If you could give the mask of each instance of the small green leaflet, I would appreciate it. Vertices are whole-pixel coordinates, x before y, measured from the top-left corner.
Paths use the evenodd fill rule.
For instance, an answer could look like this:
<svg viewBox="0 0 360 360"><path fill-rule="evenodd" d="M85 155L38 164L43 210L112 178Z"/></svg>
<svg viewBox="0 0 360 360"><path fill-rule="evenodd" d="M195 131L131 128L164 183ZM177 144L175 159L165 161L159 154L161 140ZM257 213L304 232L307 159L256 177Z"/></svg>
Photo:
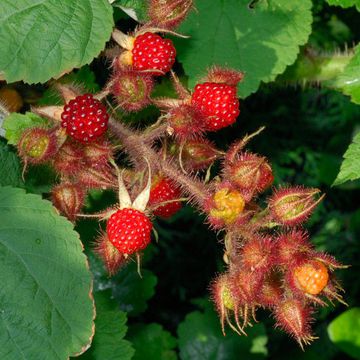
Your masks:
<svg viewBox="0 0 360 360"><path fill-rule="evenodd" d="M336 78L332 83L332 85L339 89L346 95L350 96L352 102L357 103L355 104L360 104L360 45L357 45L354 50L355 52L353 57L345 68L343 73Z"/></svg>
<svg viewBox="0 0 360 360"><path fill-rule="evenodd" d="M264 324L256 324L246 329L248 336L240 336L228 328L225 338L221 331L221 326L217 315L213 309L211 304L207 303L204 312L195 311L187 315L184 321L179 325L178 330L180 357L183 360L238 360L239 358L249 360L253 360L265 359L267 354L267 347L266 349L267 337Z"/></svg>
<svg viewBox="0 0 360 360"><path fill-rule="evenodd" d="M116 302L111 299L111 291L104 291L102 292L96 292L94 295L96 305L95 334L93 341L89 350L80 357L81 360L103 360L107 359L116 360L129 360L133 358L134 352L130 342L123 339L127 331L127 318L126 313L119 310Z"/></svg>
<svg viewBox="0 0 360 360"><path fill-rule="evenodd" d="M354 138L352 142L346 151L343 157L344 157L339 173L333 184L333 186L339 185L351 180L355 180L360 178L360 131Z"/></svg>
<svg viewBox="0 0 360 360"><path fill-rule="evenodd" d="M5 137L8 141L9 144L13 145L17 145L21 137L23 132L29 128L40 126L41 127L45 127L49 124L49 120L40 117L30 112L25 113L27 114L12 113L6 117L2 126L5 131Z"/></svg>
<svg viewBox="0 0 360 360"><path fill-rule="evenodd" d="M173 350L177 344L177 340L159 324L153 323L151 324L137 324L130 327L128 336L132 343L135 349L135 355L133 360L176 360L177 358L175 351Z"/></svg>
<svg viewBox="0 0 360 360"><path fill-rule="evenodd" d="M338 6L342 6L340 7L346 8L354 6L356 6L357 9L360 10L360 0L327 0L327 2L331 5Z"/></svg>
<svg viewBox="0 0 360 360"><path fill-rule="evenodd" d="M145 0L114 0L116 1L112 1L112 5L118 7L123 11L130 17L139 22L145 22L147 18L147 1Z"/></svg>

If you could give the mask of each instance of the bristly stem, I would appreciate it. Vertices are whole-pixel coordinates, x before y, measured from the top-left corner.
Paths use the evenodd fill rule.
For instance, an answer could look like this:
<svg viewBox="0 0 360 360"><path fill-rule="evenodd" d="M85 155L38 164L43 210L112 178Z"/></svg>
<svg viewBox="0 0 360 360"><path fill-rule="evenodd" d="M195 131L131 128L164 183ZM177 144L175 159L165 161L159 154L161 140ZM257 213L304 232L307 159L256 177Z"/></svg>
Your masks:
<svg viewBox="0 0 360 360"><path fill-rule="evenodd" d="M183 174L179 168L167 160L162 158L152 147L145 142L145 139L141 133L137 133L129 128L119 121L116 121L113 117L109 121L109 128L118 138L123 146L125 151L137 162L143 162L144 158L148 159L152 167L163 173L167 177L169 178L182 188L185 193L189 196L190 200L202 210L205 200L208 196L207 186L195 178L192 178Z"/></svg>

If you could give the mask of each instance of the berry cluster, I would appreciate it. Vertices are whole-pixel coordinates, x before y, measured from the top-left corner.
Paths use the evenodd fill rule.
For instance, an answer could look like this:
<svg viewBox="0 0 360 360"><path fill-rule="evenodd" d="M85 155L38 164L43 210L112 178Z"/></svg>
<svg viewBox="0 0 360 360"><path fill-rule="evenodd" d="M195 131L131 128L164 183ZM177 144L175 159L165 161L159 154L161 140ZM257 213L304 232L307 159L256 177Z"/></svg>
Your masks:
<svg viewBox="0 0 360 360"><path fill-rule="evenodd" d="M54 205L71 220L75 221L78 216L93 216L106 221L106 229L96 241L96 252L103 260L109 274L113 274L134 254L139 262L141 252L151 243L152 217L169 218L179 211L184 199L206 215L210 227L224 233L226 271L213 281L211 289L224 334L226 322L236 332L244 334L259 307L271 310L277 325L296 339L302 347L314 339L311 330L312 315L315 305L324 306L327 300L343 302L340 292L341 288L334 276L334 270L342 267L335 259L314 249L302 225L324 196L319 196L319 190L300 187L286 187L275 190L267 199L263 195L272 185L274 178L270 163L265 157L245 150L246 145L260 130L237 141L225 150L219 149L206 137L207 133L220 130L235 123L240 113L237 86L244 76L240 71L213 66L192 91L186 88L171 69L175 62L176 51L172 42L157 34L174 33L173 29L181 22L192 7L192 0L149 0L148 22L129 35L115 29L112 35L117 51L112 51L112 75L102 92L96 95L82 94L72 86L56 85L66 105L34 108L37 114L52 120L50 128L31 128L24 131L18 145L18 151L25 164L50 163L58 176L59 182L53 189L51 196ZM157 106L161 112L159 120L142 132L131 129L118 120L110 117L102 100L109 95L114 102L113 114L119 109L125 112L138 111L151 104ZM88 190L95 188L117 190L119 200L109 209L97 214L80 214ZM169 73L178 98L152 98L151 93L158 78ZM133 167L120 169L119 151L127 155ZM213 177L209 170L216 161L220 162L220 173Z"/></svg>
<svg viewBox="0 0 360 360"><path fill-rule="evenodd" d="M206 199L205 206L210 224L216 229L226 229L224 258L228 265L228 270L214 280L211 289L213 299L220 316L223 331L225 334L225 322L238 333L245 333L245 327L251 324L251 319L255 320L256 308L266 308L272 312L278 326L295 338L301 346L310 342L315 338L311 331L312 316L315 305L326 306L326 300L344 302L340 294L342 290L332 271L343 266L330 256L315 250L311 244L307 232L301 226L324 196L316 198L320 190L297 187L281 188L267 199L267 205L264 209L256 201L257 196L272 184L273 178L271 167L266 159L243 150L244 145L250 140L250 136L233 145L226 154L223 164L223 179L218 179L214 186L213 193Z"/></svg>

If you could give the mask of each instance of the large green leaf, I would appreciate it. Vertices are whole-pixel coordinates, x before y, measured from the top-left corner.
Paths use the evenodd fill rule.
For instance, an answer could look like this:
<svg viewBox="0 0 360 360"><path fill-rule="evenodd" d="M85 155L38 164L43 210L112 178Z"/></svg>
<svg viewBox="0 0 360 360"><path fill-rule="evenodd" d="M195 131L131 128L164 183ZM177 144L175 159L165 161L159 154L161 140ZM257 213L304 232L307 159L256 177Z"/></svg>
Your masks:
<svg viewBox="0 0 360 360"><path fill-rule="evenodd" d="M347 181L351 180L355 180L360 178L360 132L354 138L348 149L346 151L344 155L344 160L341 165L340 171L335 180L333 185L338 185L342 184Z"/></svg>
<svg viewBox="0 0 360 360"><path fill-rule="evenodd" d="M96 311L97 315L95 321L95 335L90 349L79 358L82 360L103 360L107 359L116 360L128 360L133 358L134 350L129 341L123 339L127 331L126 321L127 321L126 313L119 310L115 301L111 300L111 294L110 290L105 292L98 292L94 294L96 306Z"/></svg>
<svg viewBox="0 0 360 360"><path fill-rule="evenodd" d="M248 336L240 336L228 329L225 338L222 334L219 320L217 315L210 306L206 306L204 313L196 311L187 315L184 321L179 326L178 331L180 354L181 360L237 360L240 358L249 360L258 359L264 359L267 354L266 344L267 340L264 324L257 324L247 329Z"/></svg>
<svg viewBox="0 0 360 360"><path fill-rule="evenodd" d="M10 185L15 187L22 186L21 173L21 167L19 159L13 151L11 151L10 147L6 145L0 141L0 165L1 169L0 174L0 186Z"/></svg>
<svg viewBox="0 0 360 360"><path fill-rule="evenodd" d="M176 346L177 342L175 338L159 324L153 323L148 325L142 324L137 324L131 327L130 327L128 336L135 348L135 355L133 360L176 360L177 358L175 351L173 350Z"/></svg>
<svg viewBox="0 0 360 360"><path fill-rule="evenodd" d="M192 12L178 31L192 37L188 39L177 39L176 44L179 59L183 65L186 73L190 79L190 85L194 85L205 72L207 67L214 64L232 67L245 72L245 77L239 86L239 93L241 97L245 97L257 90L261 81L266 82L274 80L276 76L284 71L286 67L295 61L299 50L299 46L305 44L311 31L312 16L311 12L312 0L280 0L254 1L254 6L250 9L248 0L198 0L195 5L198 11Z"/></svg>
<svg viewBox="0 0 360 360"><path fill-rule="evenodd" d="M25 113L27 114L12 113L6 117L2 126L5 131L5 136L8 141L8 143L12 145L16 145L19 141L24 131L29 128L38 126L43 127L48 125L49 121L34 114L30 112Z"/></svg>
<svg viewBox="0 0 360 360"><path fill-rule="evenodd" d="M355 49L355 53L353 57L348 64L341 75L340 75L330 84L340 89L345 95L349 95L351 99L354 103L360 104L360 45L357 45Z"/></svg>
<svg viewBox="0 0 360 360"><path fill-rule="evenodd" d="M331 5L338 6L342 6L340 7L346 8L354 6L356 6L357 9L360 10L360 1L358 0L327 0L327 2Z"/></svg>
<svg viewBox="0 0 360 360"><path fill-rule="evenodd" d="M356 359L360 359L360 309L359 307L353 308L346 311L332 321L328 327L328 333L331 340L343 351L351 356Z"/></svg>
<svg viewBox="0 0 360 360"><path fill-rule="evenodd" d="M112 8L107 0L15 0L0 0L0 47L1 51L0 64L0 72L3 72L7 81L12 82L20 80L30 83L44 82L53 77L57 77L66 72L89 63L105 48L105 42L109 40L113 26Z"/></svg>
<svg viewBox="0 0 360 360"><path fill-rule="evenodd" d="M12 360L24 359L31 360L66 359L70 356L84 351L90 344L93 332L94 305L91 296L91 277L78 235L73 229L73 225L55 211L50 202L43 200L38 195L26 194L24 190L10 187L1 187L0 192L0 301L1 305L0 318L0 358Z"/></svg>

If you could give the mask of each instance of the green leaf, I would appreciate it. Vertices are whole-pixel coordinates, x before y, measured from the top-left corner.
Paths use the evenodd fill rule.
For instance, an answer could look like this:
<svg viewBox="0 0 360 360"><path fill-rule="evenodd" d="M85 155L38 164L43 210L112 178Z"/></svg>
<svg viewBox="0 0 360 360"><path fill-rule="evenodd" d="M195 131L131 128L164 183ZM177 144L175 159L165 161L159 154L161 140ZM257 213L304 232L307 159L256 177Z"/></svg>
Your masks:
<svg viewBox="0 0 360 360"><path fill-rule="evenodd" d="M266 344L267 340L264 324L257 324L247 329L248 337L240 336L228 329L225 338L223 335L218 317L210 305L207 305L204 312L196 311L188 314L183 322L179 325L178 330L180 356L182 360L238 360L241 353L241 358L249 360L256 359L264 359L267 354Z"/></svg>
<svg viewBox="0 0 360 360"><path fill-rule="evenodd" d="M137 324L130 327L128 336L136 350L133 360L176 360L177 358L175 351L173 349L177 346L177 341L168 331L164 330L162 326L155 323L146 325L144 324Z"/></svg>
<svg viewBox="0 0 360 360"><path fill-rule="evenodd" d="M137 272L136 264L132 262L120 270L116 275L111 278L109 278L100 260L91 255L90 256L91 268L94 275L94 287L95 291L100 290L111 289L113 297L119 303L121 310L125 311L130 316L135 316L141 313L147 309L147 301L154 295L157 282L157 277L150 271L145 269L141 269L142 279Z"/></svg>
<svg viewBox="0 0 360 360"><path fill-rule="evenodd" d="M356 307L358 308L353 308L346 311L333 320L328 327L328 333L331 340L343 351L351 356L356 359L360 359L360 307Z"/></svg>
<svg viewBox="0 0 360 360"><path fill-rule="evenodd" d="M110 299L111 295L111 292L98 292L94 294L96 306L95 335L92 344L89 350L79 358L83 360L101 360L105 359L118 360L127 360L132 359L134 352L130 342L124 339L127 329L126 323L127 321L126 313L119 310L116 302Z"/></svg>
<svg viewBox="0 0 360 360"><path fill-rule="evenodd" d="M112 8L107 0L16 0L2 0L0 7L0 47L2 56L0 58L0 69L8 82L23 80L28 83L45 82L53 77L58 77L63 73L82 66L89 63L104 49L106 41L110 38L113 26Z"/></svg>
<svg viewBox="0 0 360 360"><path fill-rule="evenodd" d="M351 100L356 104L360 104L360 45L358 45L354 49L355 53L353 57L345 68L342 74L337 77L332 83L331 85L335 86L335 87L340 89L344 94L350 96Z"/></svg>
<svg viewBox="0 0 360 360"><path fill-rule="evenodd" d="M357 9L360 10L360 1L358 0L327 0L327 2L331 5L338 6L342 6L340 7L346 8L354 6L356 6Z"/></svg>
<svg viewBox="0 0 360 360"><path fill-rule="evenodd" d="M145 22L147 19L147 1L145 0L115 0L112 5L118 7L123 11L130 17L137 21L141 22Z"/></svg>
<svg viewBox="0 0 360 360"><path fill-rule="evenodd" d="M1 166L0 177L0 186L4 186L9 185L16 187L22 186L23 184L21 177L21 167L19 159L13 151L11 151L10 147L6 145L2 142L0 142L0 162Z"/></svg>
<svg viewBox="0 0 360 360"><path fill-rule="evenodd" d="M94 306L91 297L92 281L80 240L71 223L57 214L50 202L43 200L38 195L26 194L24 190L10 187L1 187L0 192L0 272L1 276L0 301L0 359L25 359L29 360L50 359L59 359L64 360L85 350L91 341L93 329Z"/></svg>
<svg viewBox="0 0 360 360"><path fill-rule="evenodd" d="M25 113L27 114L12 113L4 119L3 127L5 130L5 136L8 141L8 143L12 145L16 145L19 141L23 133L26 129L39 126L42 127L46 126L50 123L48 120L40 117L30 112Z"/></svg>
<svg viewBox="0 0 360 360"><path fill-rule="evenodd" d="M180 28L179 32L192 37L188 39L175 39L178 55L192 86L205 74L206 68L214 64L231 67L241 71L245 72L245 78L239 85L239 93L241 97L245 97L257 90L261 81L268 82L274 80L276 76L284 71L286 67L294 62L299 52L299 46L305 44L311 31L312 15L311 10L312 2L308 0L289 0L256 1L253 9L249 7L250 0L211 0L197 0L196 5L197 11L191 13Z"/></svg>
<svg viewBox="0 0 360 360"><path fill-rule="evenodd" d="M354 138L352 142L346 151L344 155L344 161L342 162L340 170L333 184L333 186L342 184L347 181L351 180L355 180L360 178L360 131Z"/></svg>
<svg viewBox="0 0 360 360"><path fill-rule="evenodd" d="M112 293L114 297L120 304L120 308L128 313L129 316L134 316L144 312L147 308L147 301L154 295L157 282L157 277L149 270L142 269L142 279L137 272L135 264L130 264L116 275L113 279Z"/></svg>

